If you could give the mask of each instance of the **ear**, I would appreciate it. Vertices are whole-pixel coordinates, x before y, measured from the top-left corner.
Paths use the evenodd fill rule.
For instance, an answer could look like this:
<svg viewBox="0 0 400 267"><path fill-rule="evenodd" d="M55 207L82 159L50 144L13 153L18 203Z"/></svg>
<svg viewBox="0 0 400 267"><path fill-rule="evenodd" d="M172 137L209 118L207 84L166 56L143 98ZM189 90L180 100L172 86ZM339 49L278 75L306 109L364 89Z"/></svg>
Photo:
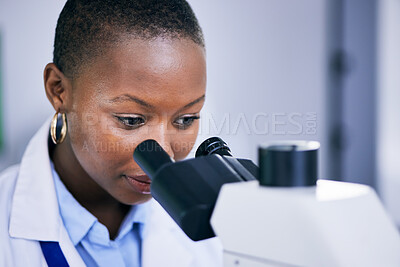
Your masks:
<svg viewBox="0 0 400 267"><path fill-rule="evenodd" d="M62 73L54 63L50 63L46 65L44 72L44 81L45 89L47 97L54 108L58 112L67 112L69 104L69 101L72 91L71 81Z"/></svg>

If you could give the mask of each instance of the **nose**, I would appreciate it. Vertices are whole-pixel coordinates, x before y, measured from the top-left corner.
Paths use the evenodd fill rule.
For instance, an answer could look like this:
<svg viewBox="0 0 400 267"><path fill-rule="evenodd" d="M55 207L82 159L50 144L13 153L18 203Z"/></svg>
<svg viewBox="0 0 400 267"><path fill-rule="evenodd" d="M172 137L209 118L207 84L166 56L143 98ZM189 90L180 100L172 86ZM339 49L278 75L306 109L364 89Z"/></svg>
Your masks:
<svg viewBox="0 0 400 267"><path fill-rule="evenodd" d="M161 139L153 139L156 140L169 156L173 159L174 159L175 155L174 156L174 152L171 145L168 141L158 141Z"/></svg>
<svg viewBox="0 0 400 267"><path fill-rule="evenodd" d="M165 124L161 124L150 134L148 139L153 139L159 143L159 144L173 160L175 156L174 151L172 147L172 133L168 133L167 128Z"/></svg>

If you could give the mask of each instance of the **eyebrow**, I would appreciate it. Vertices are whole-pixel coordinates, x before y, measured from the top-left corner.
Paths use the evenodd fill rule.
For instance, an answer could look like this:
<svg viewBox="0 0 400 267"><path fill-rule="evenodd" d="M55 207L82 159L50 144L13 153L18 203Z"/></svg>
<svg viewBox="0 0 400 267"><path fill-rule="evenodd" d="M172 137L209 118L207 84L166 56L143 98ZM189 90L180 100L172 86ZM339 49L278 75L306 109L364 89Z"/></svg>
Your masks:
<svg viewBox="0 0 400 267"><path fill-rule="evenodd" d="M108 102L113 103L122 102L131 101L136 103L142 106L149 108L153 108L153 105L150 104L134 96L128 94L124 94L124 95L119 96L112 99L108 100Z"/></svg>
<svg viewBox="0 0 400 267"><path fill-rule="evenodd" d="M134 102L138 104L147 108L154 108L154 106L148 103L147 102L136 97L128 94L124 94L124 95L119 96L112 99L108 100L108 102L113 103L130 101ZM205 94L202 95L202 96L189 103L180 109L181 110L187 109L188 108L204 100L205 98Z"/></svg>
<svg viewBox="0 0 400 267"><path fill-rule="evenodd" d="M202 96L198 98L186 105L180 109L180 111L188 108L200 102L205 100L205 94L202 95Z"/></svg>

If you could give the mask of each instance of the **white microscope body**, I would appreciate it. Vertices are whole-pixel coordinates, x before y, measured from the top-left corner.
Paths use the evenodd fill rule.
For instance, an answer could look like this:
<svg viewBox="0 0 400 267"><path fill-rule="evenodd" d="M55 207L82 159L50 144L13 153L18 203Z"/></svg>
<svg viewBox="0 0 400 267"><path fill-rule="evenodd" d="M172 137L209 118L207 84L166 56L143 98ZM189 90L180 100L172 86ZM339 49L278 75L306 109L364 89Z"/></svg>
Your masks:
<svg viewBox="0 0 400 267"><path fill-rule="evenodd" d="M212 137L202 143L196 153L196 158L175 163L155 140L147 140L138 145L134 153L134 158L152 180L151 192L153 196L171 216L188 236L195 241L203 240L217 235L221 239L224 250L224 267L308 266L306 267L400 267L400 237L398 231L386 213L374 190L364 185L324 180L318 180L318 157L319 143L310 141L286 141L259 147L259 167L249 160L234 158L225 142L217 137Z"/></svg>
<svg viewBox="0 0 400 267"><path fill-rule="evenodd" d="M260 186L258 181L243 183L224 184L221 190L210 222L217 236L221 239L224 249L224 267L305 266L381 267L400 266L400 239L398 231L387 215L373 189L364 185L324 180L318 180L317 185L308 187L276 187Z"/></svg>

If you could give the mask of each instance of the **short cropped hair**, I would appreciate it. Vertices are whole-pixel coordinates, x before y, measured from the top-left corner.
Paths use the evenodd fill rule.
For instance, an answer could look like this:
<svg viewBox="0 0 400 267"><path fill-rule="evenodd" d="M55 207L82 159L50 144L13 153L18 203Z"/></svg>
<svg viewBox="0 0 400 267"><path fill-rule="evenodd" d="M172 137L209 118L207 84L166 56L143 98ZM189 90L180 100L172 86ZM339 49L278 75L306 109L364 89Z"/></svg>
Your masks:
<svg viewBox="0 0 400 267"><path fill-rule="evenodd" d="M189 39L204 48L204 40L201 28L189 4L184 0L68 0L65 5L58 19L54 44L53 62L68 78L75 78L85 64L89 64L91 60L103 53L114 44L123 41L126 36L144 40L150 40L156 38L184 38Z"/></svg>

